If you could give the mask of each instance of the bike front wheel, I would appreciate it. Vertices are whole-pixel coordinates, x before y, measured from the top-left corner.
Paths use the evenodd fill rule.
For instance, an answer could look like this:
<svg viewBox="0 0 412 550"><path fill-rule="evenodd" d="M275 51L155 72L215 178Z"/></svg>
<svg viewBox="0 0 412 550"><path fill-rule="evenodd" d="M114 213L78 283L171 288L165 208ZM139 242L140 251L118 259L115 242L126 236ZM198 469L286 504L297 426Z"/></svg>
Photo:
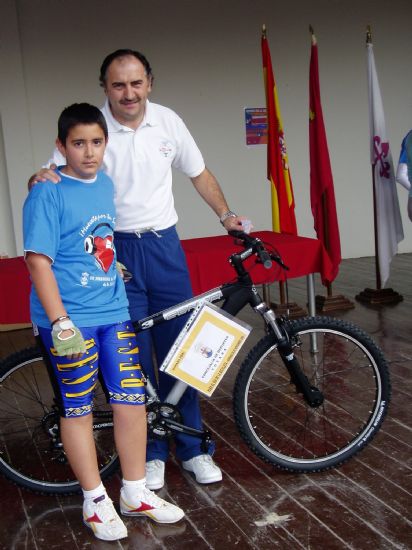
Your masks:
<svg viewBox="0 0 412 550"><path fill-rule="evenodd" d="M33 347L10 356L0 364L0 472L13 482L28 489L45 494L68 494L82 490L69 465L60 440L59 414L45 363L39 348ZM114 447L112 414L100 385L95 394L93 416L93 431L96 447L99 468L102 479L107 478L118 469L118 456Z"/></svg>
<svg viewBox="0 0 412 550"><path fill-rule="evenodd" d="M390 395L390 384L387 364L381 351L367 334L354 325L340 320L326 317L309 317L286 322L284 326L289 336L296 357L311 386L321 391L324 399L320 405L310 406L301 393L297 393L277 349L275 336L272 332L258 342L250 352L241 366L235 383L234 396L234 411L236 423L245 442L256 455L282 469L297 472L315 472L338 466L353 456L369 443L378 430L387 411Z"/></svg>

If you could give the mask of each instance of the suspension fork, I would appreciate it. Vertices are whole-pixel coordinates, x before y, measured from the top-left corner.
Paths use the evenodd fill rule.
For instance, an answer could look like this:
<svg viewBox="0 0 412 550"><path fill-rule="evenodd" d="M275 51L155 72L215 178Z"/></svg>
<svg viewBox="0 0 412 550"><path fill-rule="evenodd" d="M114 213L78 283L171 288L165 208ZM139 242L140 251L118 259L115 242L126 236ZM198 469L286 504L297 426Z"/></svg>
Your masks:
<svg viewBox="0 0 412 550"><path fill-rule="evenodd" d="M229 287L225 296L226 299L222 309L235 316L248 302L257 314L262 316L269 330L273 332L276 338L278 351L291 377L292 382L295 384L297 391L303 394L307 400L311 401L311 391L308 379L303 373L293 352L288 335L283 326L278 321L274 312L262 299L251 281L243 287L234 289Z"/></svg>
<svg viewBox="0 0 412 550"><path fill-rule="evenodd" d="M268 307L266 303L262 302L255 306L255 310L264 318L267 325L273 332L277 340L277 349L283 362L286 367L291 378L291 382L295 385L297 393L301 393L310 407L319 407L324 401L324 397L321 391L317 388L311 385L307 377L304 373L294 353L288 333L283 325L283 321L277 319L275 313Z"/></svg>

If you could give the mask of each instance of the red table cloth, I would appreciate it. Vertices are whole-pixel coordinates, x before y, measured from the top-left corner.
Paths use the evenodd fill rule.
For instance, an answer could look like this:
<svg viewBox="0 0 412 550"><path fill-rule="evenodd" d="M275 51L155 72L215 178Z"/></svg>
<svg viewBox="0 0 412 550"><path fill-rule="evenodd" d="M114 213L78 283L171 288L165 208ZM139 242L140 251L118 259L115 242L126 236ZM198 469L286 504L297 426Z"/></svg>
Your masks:
<svg viewBox="0 0 412 550"><path fill-rule="evenodd" d="M0 259L0 324L18 324L30 322L29 301L29 294L31 285L26 265L23 257Z"/></svg>
<svg viewBox="0 0 412 550"><path fill-rule="evenodd" d="M276 280L299 277L318 272L325 276L331 275L332 267L329 258L320 240L275 233L270 231L260 231L252 234L277 250L283 261L290 269L285 272L275 263L270 270L266 270L260 265L254 265L254 257L247 260L247 265L252 267L251 275L255 284L270 283ZM229 255L242 250L242 246L235 243L234 238L226 235L182 240L182 245L186 255L194 294L199 294L235 278L235 273L228 261ZM29 303L30 282L28 273L23 257L0 259L0 324L17 324L30 322Z"/></svg>
<svg viewBox="0 0 412 550"><path fill-rule="evenodd" d="M319 240L304 237L281 234L270 231L259 231L251 234L268 244L268 249L274 248L279 254L289 270L285 271L276 264L269 270L264 269L262 265L252 266L251 276L255 284L270 283L274 281L283 281L287 278L299 277L319 272L325 277L331 277L332 269L331 261L323 245ZM233 279L236 274L227 260L232 253L241 251L243 247L236 244L233 238L227 235L183 240L182 244L186 255L194 294L203 292ZM250 267L255 262L254 257L248 260L246 265Z"/></svg>

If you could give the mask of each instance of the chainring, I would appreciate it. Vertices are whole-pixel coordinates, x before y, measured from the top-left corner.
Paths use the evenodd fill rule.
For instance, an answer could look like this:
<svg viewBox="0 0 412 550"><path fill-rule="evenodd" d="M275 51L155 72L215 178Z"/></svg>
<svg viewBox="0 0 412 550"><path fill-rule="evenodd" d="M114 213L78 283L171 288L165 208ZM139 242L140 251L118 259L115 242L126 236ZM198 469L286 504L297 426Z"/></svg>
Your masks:
<svg viewBox="0 0 412 550"><path fill-rule="evenodd" d="M164 440L171 438L174 434L173 430L166 424L169 419L179 423L182 423L182 415L175 405L173 405L166 403L161 403L153 402L146 406L148 434L151 439Z"/></svg>

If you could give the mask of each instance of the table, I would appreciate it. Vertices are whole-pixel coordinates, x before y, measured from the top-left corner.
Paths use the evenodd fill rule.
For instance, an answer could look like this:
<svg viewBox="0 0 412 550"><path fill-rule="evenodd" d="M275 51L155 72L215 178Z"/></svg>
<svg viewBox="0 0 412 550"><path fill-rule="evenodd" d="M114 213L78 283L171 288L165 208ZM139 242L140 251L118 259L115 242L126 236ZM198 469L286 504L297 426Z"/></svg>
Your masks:
<svg viewBox="0 0 412 550"><path fill-rule="evenodd" d="M14 258L0 259L0 324L5 325L17 325L30 323L29 296L31 285L26 265L23 257L16 257Z"/></svg>
<svg viewBox="0 0 412 550"><path fill-rule="evenodd" d="M286 272L276 265L269 270L265 270L260 264L252 267L251 275L255 284L265 284L297 277L307 276L309 308L310 314L314 314L315 308L314 296L313 273L321 273L324 278L330 277L332 272L332 266L329 258L321 242L315 239L276 233L269 231L259 231L252 234L277 250L284 262L290 269ZM187 260L194 293L198 294L233 279L235 274L232 268L227 260L232 253L239 251L243 248L234 242L232 237L225 235L182 240L182 244ZM16 325L30 322L29 303L30 282L28 272L23 257L0 259L0 325ZM247 265L251 266L255 260L253 256L247 260Z"/></svg>

